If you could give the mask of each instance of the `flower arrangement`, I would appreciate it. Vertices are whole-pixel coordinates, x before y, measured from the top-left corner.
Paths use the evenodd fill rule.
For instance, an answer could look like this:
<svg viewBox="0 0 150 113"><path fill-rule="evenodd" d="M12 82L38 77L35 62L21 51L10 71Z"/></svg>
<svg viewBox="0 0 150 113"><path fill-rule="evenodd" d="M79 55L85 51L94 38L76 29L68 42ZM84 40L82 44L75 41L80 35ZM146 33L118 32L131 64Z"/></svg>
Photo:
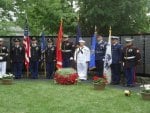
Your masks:
<svg viewBox="0 0 150 113"><path fill-rule="evenodd" d="M75 70L72 68L64 68L60 69L55 72L54 79L55 83L62 84L63 85L67 85L76 84L78 80L78 76L76 70Z"/></svg>
<svg viewBox="0 0 150 113"><path fill-rule="evenodd" d="M95 76L93 78L93 84L107 84L107 81L105 76L101 77Z"/></svg>
<svg viewBox="0 0 150 113"><path fill-rule="evenodd" d="M7 85L11 85L13 82L14 75L10 73L8 74L4 74L1 76L2 82L2 84Z"/></svg>
<svg viewBox="0 0 150 113"><path fill-rule="evenodd" d="M150 93L150 84L147 84L139 86L142 88L142 92L146 93Z"/></svg>
<svg viewBox="0 0 150 113"><path fill-rule="evenodd" d="M150 84L146 84L139 87L142 87L141 95L144 100L150 100Z"/></svg>
<svg viewBox="0 0 150 113"><path fill-rule="evenodd" d="M11 79L11 81L14 77L14 75L10 73L8 74L3 74L1 77L2 80L7 79Z"/></svg>

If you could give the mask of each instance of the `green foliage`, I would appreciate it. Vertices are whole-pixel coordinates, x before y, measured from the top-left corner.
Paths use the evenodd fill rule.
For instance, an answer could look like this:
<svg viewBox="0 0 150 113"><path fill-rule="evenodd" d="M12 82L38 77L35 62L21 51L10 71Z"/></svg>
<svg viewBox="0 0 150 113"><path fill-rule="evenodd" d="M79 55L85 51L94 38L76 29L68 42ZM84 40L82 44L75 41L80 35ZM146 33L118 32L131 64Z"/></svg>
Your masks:
<svg viewBox="0 0 150 113"><path fill-rule="evenodd" d="M24 29L26 15L27 14L30 33L32 35L39 35L43 28L44 25L45 29L45 34L48 35L56 35L58 31L60 20L62 17L63 19L63 25L64 33L70 35L76 35L77 18L78 14L80 15L80 19L79 23L81 24L82 35L90 35L94 33L94 26L96 25L98 29L98 32L106 35L108 32L109 26L112 26L112 33L115 34L120 34L139 33L150 32L150 17L146 16L147 15L145 14L150 12L150 0L1 0L0 5L0 25L1 23L0 30L0 35L11 35L11 31L6 30L5 28L10 28L10 22L12 26L19 26ZM75 12L73 8L73 2L76 2L77 6L79 8L79 12ZM18 18L17 19L16 23L14 22L12 17L9 12L11 11L14 12L14 16Z"/></svg>
<svg viewBox="0 0 150 113"><path fill-rule="evenodd" d="M19 23L20 23L22 27L24 24L26 14L27 14L29 25L30 31L32 35L39 35L39 34L42 30L43 26L45 27L46 33L46 34L51 35L49 34L56 35L58 31L59 25L61 18L63 19L64 33L73 33L76 25L75 18L76 20L76 15L74 11L70 5L68 4L67 0L32 0L28 1L26 0L24 3L17 1L17 5L21 8L18 8L24 13L19 14L18 24Z"/></svg>
<svg viewBox="0 0 150 113"><path fill-rule="evenodd" d="M75 70L72 68L64 68L57 70L56 73L63 76L67 76L71 74L77 73L76 70Z"/></svg>
<svg viewBox="0 0 150 113"><path fill-rule="evenodd" d="M92 34L94 29L95 24L98 28L98 31L101 33L108 34L109 25L110 26L112 26L113 34L121 34L126 33L124 34L131 33L150 32L149 29L150 27L148 23L149 23L149 20L147 16L146 17L146 13L148 13L149 6L147 4L149 0L112 0L114 1L110 0L79 0L80 9L79 14L80 12L80 20L83 32L87 35L88 34Z"/></svg>
<svg viewBox="0 0 150 113"><path fill-rule="evenodd" d="M10 28L10 26L14 26L16 25L12 22L8 22L3 20L4 21L0 21L0 36L9 36L14 34L14 33Z"/></svg>

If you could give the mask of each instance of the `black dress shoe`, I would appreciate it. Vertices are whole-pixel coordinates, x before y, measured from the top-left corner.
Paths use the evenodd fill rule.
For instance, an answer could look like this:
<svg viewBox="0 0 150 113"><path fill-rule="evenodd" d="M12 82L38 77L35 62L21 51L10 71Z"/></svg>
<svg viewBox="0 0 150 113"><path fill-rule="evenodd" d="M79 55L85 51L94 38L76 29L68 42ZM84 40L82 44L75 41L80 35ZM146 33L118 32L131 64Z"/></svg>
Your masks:
<svg viewBox="0 0 150 113"><path fill-rule="evenodd" d="M115 82L113 82L109 84L113 85L119 85L121 83Z"/></svg>
<svg viewBox="0 0 150 113"><path fill-rule="evenodd" d="M126 87L135 87L135 85L133 84L126 84Z"/></svg>

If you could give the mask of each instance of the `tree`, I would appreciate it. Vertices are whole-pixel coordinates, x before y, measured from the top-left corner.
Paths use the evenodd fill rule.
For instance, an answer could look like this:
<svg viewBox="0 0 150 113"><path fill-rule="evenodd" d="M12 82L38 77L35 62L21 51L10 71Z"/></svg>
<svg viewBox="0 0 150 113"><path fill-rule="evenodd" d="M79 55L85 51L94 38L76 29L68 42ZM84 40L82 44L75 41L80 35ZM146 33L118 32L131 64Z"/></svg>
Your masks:
<svg viewBox="0 0 150 113"><path fill-rule="evenodd" d="M23 2L25 3L23 3L19 1L16 2L16 5L19 6L19 10L18 17L19 17L17 22L20 23L21 26L23 26L25 19L25 15L27 14L29 25L30 31L32 35L39 35L39 34L42 30L43 25L46 28L45 31L48 35L53 34L51 35L56 35L57 33L61 17L63 19L64 27L64 33L68 33L71 34L74 32L76 24L75 19L76 21L76 15L72 7L71 8L71 4L69 4L67 0L27 0Z"/></svg>
<svg viewBox="0 0 150 113"><path fill-rule="evenodd" d="M80 21L84 35L91 35L93 32L95 24L98 28L98 31L103 34L108 34L109 25L110 26L112 26L113 34L121 34L134 33L149 32L148 30L150 26L149 26L148 22L148 18L146 15L147 11L148 13L147 4L149 0L106 0L79 0L79 4L80 8L79 12L80 16Z"/></svg>
<svg viewBox="0 0 150 113"><path fill-rule="evenodd" d="M1 0L0 5L0 35L3 36L7 36L12 34L14 32L10 30L10 27L15 26L15 22L13 22L13 17L12 12L15 11L14 6L14 2L11 1L13 0Z"/></svg>

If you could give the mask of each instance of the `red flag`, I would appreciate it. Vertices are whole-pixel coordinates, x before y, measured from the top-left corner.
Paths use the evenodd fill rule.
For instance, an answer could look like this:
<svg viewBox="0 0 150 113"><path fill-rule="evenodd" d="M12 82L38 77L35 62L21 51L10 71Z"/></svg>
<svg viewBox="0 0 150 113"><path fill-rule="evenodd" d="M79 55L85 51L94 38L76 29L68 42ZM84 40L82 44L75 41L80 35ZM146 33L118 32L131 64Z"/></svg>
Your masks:
<svg viewBox="0 0 150 113"><path fill-rule="evenodd" d="M61 21L59 30L57 39L56 44L56 65L57 69L63 68L62 67L62 53L61 46L63 34L62 23L62 21Z"/></svg>
<svg viewBox="0 0 150 113"><path fill-rule="evenodd" d="M30 38L28 34L28 28L25 28L24 32L24 36L23 43L25 50L25 64L27 71L29 68L29 61L30 63L29 58L31 57L30 46Z"/></svg>

